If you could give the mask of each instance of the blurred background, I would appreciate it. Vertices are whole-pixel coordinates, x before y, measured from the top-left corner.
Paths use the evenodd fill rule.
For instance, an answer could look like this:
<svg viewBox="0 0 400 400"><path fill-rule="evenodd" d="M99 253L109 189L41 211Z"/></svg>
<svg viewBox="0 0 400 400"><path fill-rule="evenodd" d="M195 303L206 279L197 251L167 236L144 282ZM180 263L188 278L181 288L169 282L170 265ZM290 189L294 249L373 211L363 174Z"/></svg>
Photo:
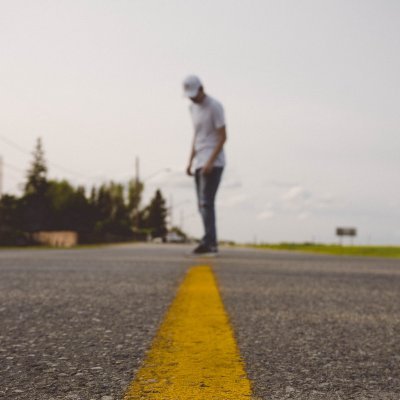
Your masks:
<svg viewBox="0 0 400 400"><path fill-rule="evenodd" d="M400 3L393 0L378 1L366 0L323 2L317 0L295 1L173 0L165 1L35 0L16 0L0 4L0 124L1 194L23 196L37 141L41 137L48 179L66 180L75 187L84 186L88 197L92 189L111 181L119 183L128 189L129 182L139 180L143 184L142 205L148 205L159 188L165 200L170 226L177 226L190 236L200 237L202 229L196 206L193 181L185 174L193 132L186 99L182 95L181 82L187 74L197 74L203 80L206 92L220 100L225 107L228 137L226 145L227 165L217 202L219 234L221 239L243 242L336 242L335 229L339 226L356 227L358 244L400 244L400 192L399 188L400 152L400 75Z"/></svg>

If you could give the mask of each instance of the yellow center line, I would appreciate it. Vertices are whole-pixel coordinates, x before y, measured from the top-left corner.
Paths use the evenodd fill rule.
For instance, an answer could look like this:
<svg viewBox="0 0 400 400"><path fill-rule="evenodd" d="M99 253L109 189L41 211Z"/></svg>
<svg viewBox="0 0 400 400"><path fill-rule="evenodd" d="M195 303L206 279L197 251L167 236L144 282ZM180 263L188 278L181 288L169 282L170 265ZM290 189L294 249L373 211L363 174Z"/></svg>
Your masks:
<svg viewBox="0 0 400 400"><path fill-rule="evenodd" d="M138 372L124 397L124 400L137 400L141 399L162 400L231 400L251 399L251 386L246 374L232 330L220 296L216 281L210 267L206 266L197 266L191 268L183 281L147 356L142 367Z"/></svg>

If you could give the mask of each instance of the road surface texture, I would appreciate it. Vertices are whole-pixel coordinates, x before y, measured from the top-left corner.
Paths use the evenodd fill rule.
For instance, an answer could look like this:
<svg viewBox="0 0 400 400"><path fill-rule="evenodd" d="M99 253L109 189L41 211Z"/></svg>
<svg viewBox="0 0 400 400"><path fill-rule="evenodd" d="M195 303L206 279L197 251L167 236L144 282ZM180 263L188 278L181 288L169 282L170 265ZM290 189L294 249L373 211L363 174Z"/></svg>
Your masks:
<svg viewBox="0 0 400 400"><path fill-rule="evenodd" d="M185 257L188 247L171 245L120 245L111 247L74 250L0 250L0 399L15 400L120 400L137 372L189 266L206 264L212 266L251 383L254 399L344 399L372 399L377 400L400 399L400 260L328 256L283 252L237 249L222 249L220 258L212 261Z"/></svg>

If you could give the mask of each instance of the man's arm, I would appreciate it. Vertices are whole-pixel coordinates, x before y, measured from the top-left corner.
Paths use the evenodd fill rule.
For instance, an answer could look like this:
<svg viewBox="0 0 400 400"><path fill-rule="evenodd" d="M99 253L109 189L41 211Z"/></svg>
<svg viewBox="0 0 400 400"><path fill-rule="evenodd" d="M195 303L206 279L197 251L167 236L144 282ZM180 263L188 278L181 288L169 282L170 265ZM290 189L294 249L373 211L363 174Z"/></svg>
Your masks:
<svg viewBox="0 0 400 400"><path fill-rule="evenodd" d="M189 162L186 171L187 175L192 176L194 175L192 171L192 164L195 156L194 139L193 139L190 156L189 158Z"/></svg>
<svg viewBox="0 0 400 400"><path fill-rule="evenodd" d="M219 139L217 144L206 165L202 168L202 172L203 174L207 174L211 172L215 161L218 155L221 151L227 139L226 129L224 125L223 127L217 129L218 139Z"/></svg>

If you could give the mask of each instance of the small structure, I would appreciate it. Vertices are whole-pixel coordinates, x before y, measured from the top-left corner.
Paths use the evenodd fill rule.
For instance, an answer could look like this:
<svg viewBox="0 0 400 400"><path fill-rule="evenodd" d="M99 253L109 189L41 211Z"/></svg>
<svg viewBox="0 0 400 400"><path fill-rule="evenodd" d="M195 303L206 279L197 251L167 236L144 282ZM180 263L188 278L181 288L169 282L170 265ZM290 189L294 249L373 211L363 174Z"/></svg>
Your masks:
<svg viewBox="0 0 400 400"><path fill-rule="evenodd" d="M353 239L357 234L357 230L356 228L348 227L340 227L336 228L336 235L339 236L340 240L340 245L342 245L342 240L343 236L347 236L351 237L351 244L353 244Z"/></svg>
<svg viewBox="0 0 400 400"><path fill-rule="evenodd" d="M174 231L171 231L166 234L166 242L169 243L184 243L186 242L186 238L183 236Z"/></svg>
<svg viewBox="0 0 400 400"><path fill-rule="evenodd" d="M39 244L44 245L55 247L70 247L74 246L78 244L78 233L74 231L40 231L32 234L32 237L35 242Z"/></svg>

